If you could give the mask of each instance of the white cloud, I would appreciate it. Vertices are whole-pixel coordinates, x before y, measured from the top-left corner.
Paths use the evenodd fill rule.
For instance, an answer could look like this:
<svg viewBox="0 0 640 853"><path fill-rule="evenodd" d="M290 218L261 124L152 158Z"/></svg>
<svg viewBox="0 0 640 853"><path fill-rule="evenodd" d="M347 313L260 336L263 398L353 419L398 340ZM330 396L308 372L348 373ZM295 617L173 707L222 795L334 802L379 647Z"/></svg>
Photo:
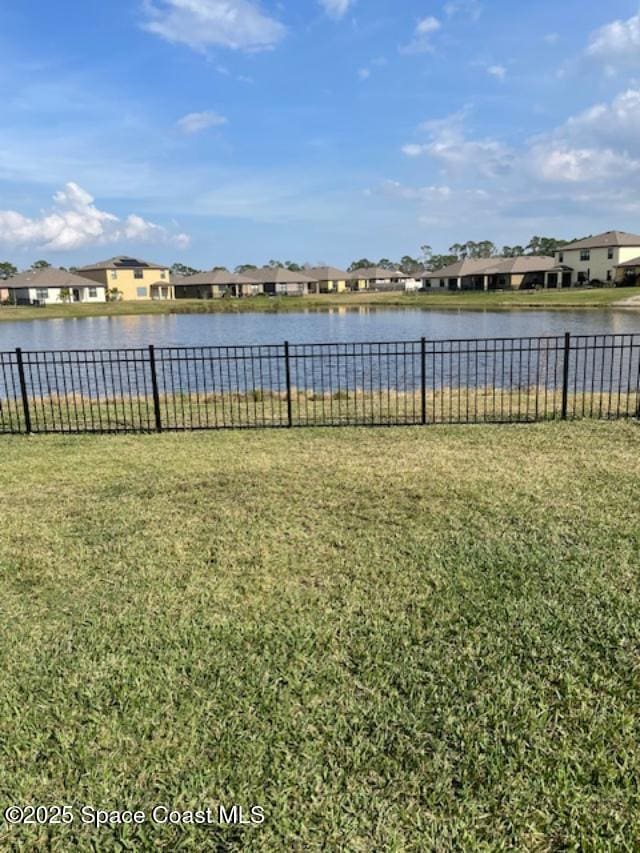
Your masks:
<svg viewBox="0 0 640 853"><path fill-rule="evenodd" d="M418 21L416 25L412 41L401 47L401 52L407 54L428 52L433 50L432 39L433 34L441 28L441 24L439 20L433 16L429 16Z"/></svg>
<svg viewBox="0 0 640 853"><path fill-rule="evenodd" d="M472 171L484 177L495 177L509 172L514 160L514 153L505 145L497 140L489 138L474 140L467 137L464 125L466 116L465 112L459 112L441 120L431 121L423 124L422 129L428 132L430 139L426 144L407 144L402 149L406 156L415 157L426 154L437 161L450 173L461 173L465 171Z"/></svg>
<svg viewBox="0 0 640 853"><path fill-rule="evenodd" d="M182 248L189 244L189 236L183 233L172 235L164 228L133 214L128 215L125 220L121 220L115 215L97 208L91 195L76 183L70 182L53 196L54 206L51 211L42 213L39 217L31 218L12 210L0 210L0 243L14 247L35 246L54 251L72 250L86 246L125 241L149 241L174 244Z"/></svg>
<svg viewBox="0 0 640 853"><path fill-rule="evenodd" d="M532 152L540 177L548 181L570 183L603 181L609 179L616 179L631 173L640 174L640 161L634 160L627 155L608 148L573 148L560 145L556 147L543 145L534 147Z"/></svg>
<svg viewBox="0 0 640 853"><path fill-rule="evenodd" d="M318 0L320 5L330 17L337 19L342 18L354 3L354 0Z"/></svg>
<svg viewBox="0 0 640 853"><path fill-rule="evenodd" d="M144 7L147 19L143 26L146 30L171 42L185 44L195 50L203 51L210 46L220 46L232 49L254 51L271 48L285 36L286 28L280 22L264 13L255 0L145 0Z"/></svg>
<svg viewBox="0 0 640 853"><path fill-rule="evenodd" d="M640 65L640 12L627 20L617 20L604 26L592 34L587 50L587 55L603 61L610 67L626 65Z"/></svg>
<svg viewBox="0 0 640 853"><path fill-rule="evenodd" d="M369 68L360 68L357 73L360 80L367 80L371 76L371 72Z"/></svg>
<svg viewBox="0 0 640 853"><path fill-rule="evenodd" d="M444 12L448 17L452 17L456 15L464 15L474 22L482 15L482 6L479 0L451 0L444 5Z"/></svg>
<svg viewBox="0 0 640 853"><path fill-rule="evenodd" d="M487 73L492 76L500 80L504 80L506 78L507 70L504 66L498 65L492 65L487 68Z"/></svg>
<svg viewBox="0 0 640 853"><path fill-rule="evenodd" d="M202 130L212 127L222 126L228 123L228 119L212 111L205 111L201 112L196 112L188 114L181 118L177 123L178 128L187 134L194 134Z"/></svg>

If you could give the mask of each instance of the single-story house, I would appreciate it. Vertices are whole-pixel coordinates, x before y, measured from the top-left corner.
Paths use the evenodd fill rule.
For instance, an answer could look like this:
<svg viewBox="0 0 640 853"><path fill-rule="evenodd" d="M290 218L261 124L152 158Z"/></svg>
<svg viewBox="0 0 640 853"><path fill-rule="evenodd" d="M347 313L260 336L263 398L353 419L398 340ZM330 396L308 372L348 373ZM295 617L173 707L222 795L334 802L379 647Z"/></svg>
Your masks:
<svg viewBox="0 0 640 853"><path fill-rule="evenodd" d="M527 289L535 287L557 287L559 275L564 287L566 282L564 266L558 265L555 259L547 256L521 256L512 258L497 257L478 259L463 259L443 268L427 273L423 278L424 289L473 290L490 290Z"/></svg>
<svg viewBox="0 0 640 853"><path fill-rule="evenodd" d="M9 300L9 291L5 284L4 280L0 280L0 304Z"/></svg>
<svg viewBox="0 0 640 853"><path fill-rule="evenodd" d="M32 269L14 276L5 281L5 286L9 292L9 301L19 304L39 305L58 304L62 302L85 303L106 302L106 291L105 286L94 281L64 270L52 267L39 269Z"/></svg>
<svg viewBox="0 0 640 853"><path fill-rule="evenodd" d="M174 286L176 299L210 299L226 297L240 297L257 295L263 292L262 285L245 276L233 273L226 270L217 269L182 277L173 277L171 282Z"/></svg>
<svg viewBox="0 0 640 853"><path fill-rule="evenodd" d="M306 296L317 291L320 282L305 271L296 272L283 268L264 267L259 269L248 269L242 274L256 283L262 285L265 295Z"/></svg>
<svg viewBox="0 0 640 853"><path fill-rule="evenodd" d="M636 285L640 279L640 257L636 257L618 265L616 269L616 282L630 285Z"/></svg>
<svg viewBox="0 0 640 853"><path fill-rule="evenodd" d="M304 271L319 282L319 293L341 293L347 291L348 287L348 281L350 274L337 268L326 266L307 269Z"/></svg>
<svg viewBox="0 0 640 853"><path fill-rule="evenodd" d="M392 291L420 290L421 282L399 270L393 270L377 267L363 268L354 270L348 274L353 290Z"/></svg>
<svg viewBox="0 0 640 853"><path fill-rule="evenodd" d="M556 252L556 262L567 266L572 272L572 285L586 284L595 281L613 283L618 277L625 278L627 269L626 264L632 262L640 256L640 235L619 231L609 231L564 246Z"/></svg>

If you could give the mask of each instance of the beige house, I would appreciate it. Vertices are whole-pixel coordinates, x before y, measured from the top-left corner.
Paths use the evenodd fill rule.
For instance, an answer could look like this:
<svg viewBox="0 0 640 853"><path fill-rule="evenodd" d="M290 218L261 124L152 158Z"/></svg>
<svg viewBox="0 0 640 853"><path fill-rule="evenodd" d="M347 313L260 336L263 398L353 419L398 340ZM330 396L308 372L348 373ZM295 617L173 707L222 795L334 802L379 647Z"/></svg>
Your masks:
<svg viewBox="0 0 640 853"><path fill-rule="evenodd" d="M38 305L69 303L97 303L106 301L105 287L90 279L53 267L32 269L14 276L2 283L7 292L9 301L15 304Z"/></svg>
<svg viewBox="0 0 640 853"><path fill-rule="evenodd" d="M618 265L616 272L616 281L620 284L625 284L629 286L634 286L640 282L640 257L637 257Z"/></svg>
<svg viewBox="0 0 640 853"><path fill-rule="evenodd" d="M161 300L174 298L174 291L169 267L125 256L120 256L83 267L79 271L82 275L97 282L105 287L107 291L117 289L123 300Z"/></svg>
<svg viewBox="0 0 640 853"><path fill-rule="evenodd" d="M183 277L172 277L176 299L212 299L226 297L241 297L254 296L263 293L263 285L243 275L239 275L225 270L218 269Z"/></svg>
<svg viewBox="0 0 640 853"><path fill-rule="evenodd" d="M419 281L404 273L399 270L391 270L379 267L357 269L347 274L352 290L398 291L417 289L421 286Z"/></svg>
<svg viewBox="0 0 640 853"><path fill-rule="evenodd" d="M319 282L319 293L342 293L348 290L348 282L350 274L342 270L328 266L307 269L304 271Z"/></svg>
<svg viewBox="0 0 640 853"><path fill-rule="evenodd" d="M625 276L623 264L640 257L640 236L620 231L611 231L569 244L556 252L556 263L568 266L572 271L572 285L587 284L592 281L596 281L613 283L620 275ZM616 272L622 268L622 273Z"/></svg>
<svg viewBox="0 0 640 853"><path fill-rule="evenodd" d="M425 290L485 290L529 289L535 287L557 287L559 278L568 287L566 270L559 266L554 258L543 256L521 256L513 258L498 257L478 259L465 259L425 275L423 281Z"/></svg>
<svg viewBox="0 0 640 853"><path fill-rule="evenodd" d="M256 283L262 285L263 291L266 295L305 296L318 291L319 282L306 271L296 272L283 268L264 267L259 269L248 269L242 274Z"/></svg>

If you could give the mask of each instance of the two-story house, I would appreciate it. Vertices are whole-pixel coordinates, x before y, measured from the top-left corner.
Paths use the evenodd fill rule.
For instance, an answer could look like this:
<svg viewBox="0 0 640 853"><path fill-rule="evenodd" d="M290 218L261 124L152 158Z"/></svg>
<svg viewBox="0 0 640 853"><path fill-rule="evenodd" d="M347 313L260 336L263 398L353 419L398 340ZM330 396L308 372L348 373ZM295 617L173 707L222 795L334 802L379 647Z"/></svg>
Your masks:
<svg viewBox="0 0 640 853"><path fill-rule="evenodd" d="M126 256L121 256L83 267L78 271L83 276L104 285L107 291L117 290L123 300L161 300L174 298L174 288L171 282L170 269L164 265L152 263Z"/></svg>
<svg viewBox="0 0 640 853"><path fill-rule="evenodd" d="M572 269L572 286L585 284L596 281L613 284L619 276L617 269L627 262L640 256L640 236L620 231L610 231L605 233L587 238L570 244L558 250L555 255L558 264Z"/></svg>

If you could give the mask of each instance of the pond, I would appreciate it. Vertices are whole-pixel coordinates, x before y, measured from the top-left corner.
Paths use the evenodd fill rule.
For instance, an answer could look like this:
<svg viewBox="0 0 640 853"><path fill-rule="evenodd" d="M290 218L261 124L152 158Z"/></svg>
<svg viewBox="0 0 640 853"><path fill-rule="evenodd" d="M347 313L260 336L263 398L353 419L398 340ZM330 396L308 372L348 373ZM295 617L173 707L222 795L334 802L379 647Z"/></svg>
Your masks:
<svg viewBox="0 0 640 853"><path fill-rule="evenodd" d="M640 331L640 316L632 311L606 309L580 310L530 310L500 311L381 309L363 306L356 308L337 308L324 311L287 313L190 314L81 318L10 322L0 322L0 349L5 351L20 347L25 350L127 348L146 346L209 346L280 343L285 340L296 343L387 341L417 340L424 336L430 340L558 335L568 331L574 334L627 333Z"/></svg>

